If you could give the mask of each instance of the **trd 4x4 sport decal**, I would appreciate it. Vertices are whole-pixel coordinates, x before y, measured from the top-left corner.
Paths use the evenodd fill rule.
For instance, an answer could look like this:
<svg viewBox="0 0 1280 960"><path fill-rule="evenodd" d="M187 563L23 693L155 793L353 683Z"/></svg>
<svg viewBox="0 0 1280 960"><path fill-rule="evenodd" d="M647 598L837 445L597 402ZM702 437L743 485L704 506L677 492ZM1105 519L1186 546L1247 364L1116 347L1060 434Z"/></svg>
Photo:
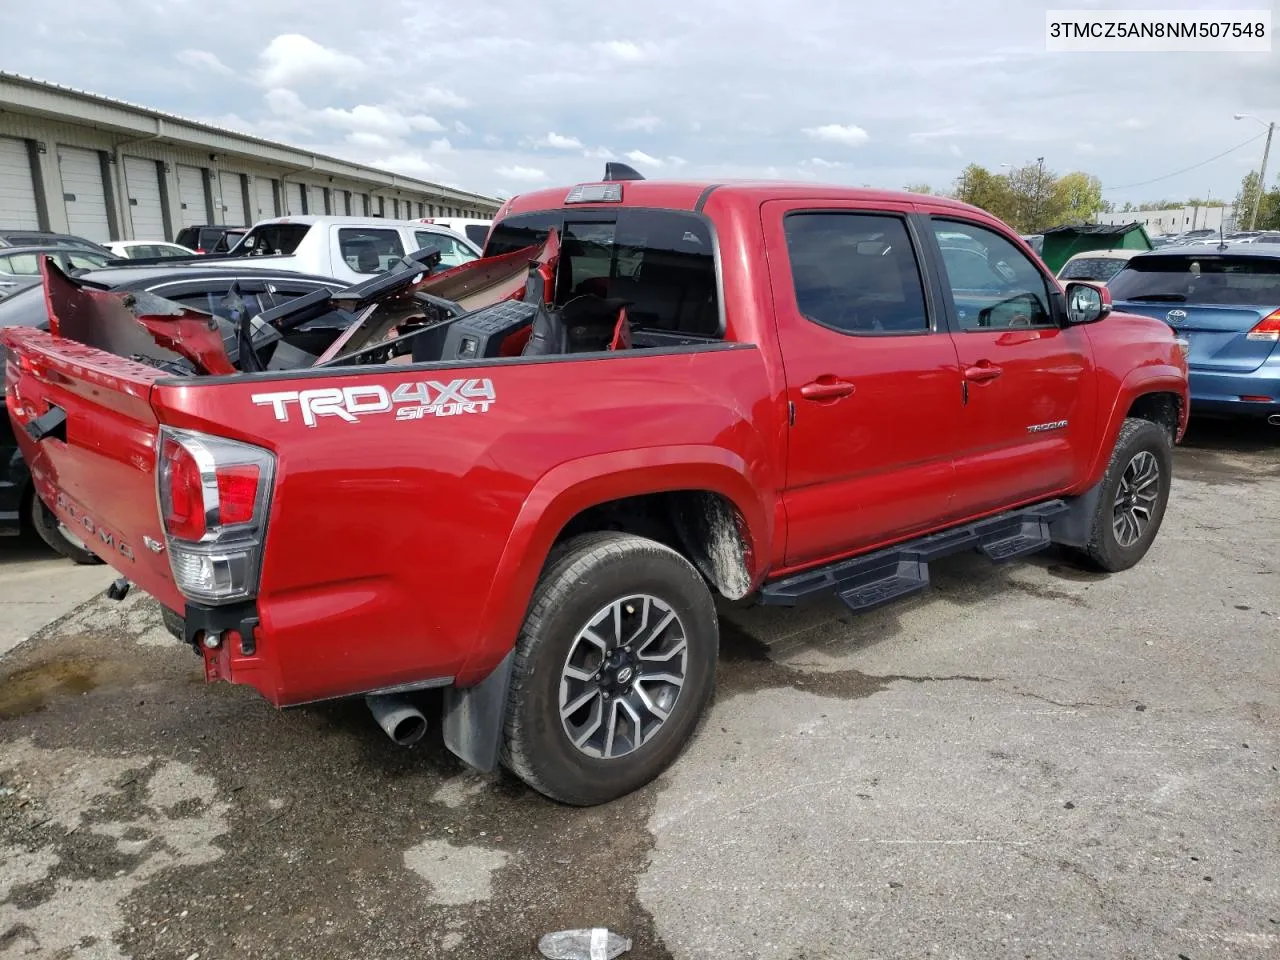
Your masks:
<svg viewBox="0 0 1280 960"><path fill-rule="evenodd" d="M288 422L295 403L305 426L314 427L319 417L334 416L353 424L366 415L395 412L395 419L404 420L486 413L496 398L492 380L485 379L457 379L449 382L421 381L401 384L392 390L378 385L372 385L252 394L254 405L271 406L277 421Z"/></svg>

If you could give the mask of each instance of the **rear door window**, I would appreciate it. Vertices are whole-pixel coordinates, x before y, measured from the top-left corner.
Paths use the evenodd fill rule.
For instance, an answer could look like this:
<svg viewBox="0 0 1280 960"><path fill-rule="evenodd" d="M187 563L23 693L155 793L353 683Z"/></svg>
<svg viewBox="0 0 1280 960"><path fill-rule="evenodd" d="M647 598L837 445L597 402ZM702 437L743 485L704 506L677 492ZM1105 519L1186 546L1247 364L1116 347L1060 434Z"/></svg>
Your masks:
<svg viewBox="0 0 1280 960"><path fill-rule="evenodd" d="M904 221L897 216L855 212L803 212L787 214L784 223L794 290L799 311L810 321L845 333L861 335L926 333L930 327L918 262Z"/></svg>
<svg viewBox="0 0 1280 960"><path fill-rule="evenodd" d="M271 223L254 227L244 237L236 255L255 256L292 255L312 227L306 224L286 223Z"/></svg>
<svg viewBox="0 0 1280 960"><path fill-rule="evenodd" d="M452 267L477 259L476 255L466 246L448 235L436 233L429 231L414 231L414 239L419 250L439 250L441 254L441 266Z"/></svg>
<svg viewBox="0 0 1280 960"><path fill-rule="evenodd" d="M339 255L348 268L355 272L365 274L375 274L387 271L392 264L401 259L405 253L399 232L392 228L341 228L337 231Z"/></svg>
<svg viewBox="0 0 1280 960"><path fill-rule="evenodd" d="M9 256L0 256L0 272L18 275L39 275L38 256L35 254L17 254Z"/></svg>
<svg viewBox="0 0 1280 960"><path fill-rule="evenodd" d="M1280 259L1262 256L1185 256L1159 255L1134 257L1107 285L1114 300L1223 305L1228 306L1280 306Z"/></svg>

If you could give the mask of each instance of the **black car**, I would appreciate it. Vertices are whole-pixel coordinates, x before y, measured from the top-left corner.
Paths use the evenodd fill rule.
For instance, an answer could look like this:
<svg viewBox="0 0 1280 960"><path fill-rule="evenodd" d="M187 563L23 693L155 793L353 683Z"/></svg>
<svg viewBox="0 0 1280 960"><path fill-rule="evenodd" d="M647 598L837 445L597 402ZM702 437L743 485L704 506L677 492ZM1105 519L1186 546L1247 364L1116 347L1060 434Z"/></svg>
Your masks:
<svg viewBox="0 0 1280 960"><path fill-rule="evenodd" d="M70 247L94 251L103 254L111 255L111 251L101 244L73 235L34 230L8 229L0 229L0 248L29 246L52 247Z"/></svg>
<svg viewBox="0 0 1280 960"><path fill-rule="evenodd" d="M317 289L342 290L346 285L330 278L281 271L241 270L225 265L184 264L180 266L111 267L77 272L77 281L116 290L144 291L217 316L229 356L235 362L238 356L238 329L227 318L240 309L252 316ZM101 562L34 495L27 466L16 444L9 416L0 417L0 536L20 533L22 520L29 519L36 532L55 550L81 564ZM299 351L315 355L322 353L351 322L351 315L334 311L287 331L277 352L289 348L291 365L299 365ZM36 280L0 300L0 326L26 326L47 329L48 319L42 283ZM254 332L255 346L281 340L278 332L259 327ZM0 355L0 392L3 388L4 359ZM233 284L237 295L231 297Z"/></svg>
<svg viewBox="0 0 1280 960"><path fill-rule="evenodd" d="M185 227L179 232L174 242L195 251L199 254L213 254L229 252L249 230L249 226L199 225Z"/></svg>

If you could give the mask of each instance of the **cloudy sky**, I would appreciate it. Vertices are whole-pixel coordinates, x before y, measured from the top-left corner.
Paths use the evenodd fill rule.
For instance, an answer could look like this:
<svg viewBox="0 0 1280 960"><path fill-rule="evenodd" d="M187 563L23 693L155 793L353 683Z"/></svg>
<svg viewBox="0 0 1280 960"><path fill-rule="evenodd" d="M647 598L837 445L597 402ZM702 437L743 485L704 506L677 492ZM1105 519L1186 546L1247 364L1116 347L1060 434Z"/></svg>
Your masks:
<svg viewBox="0 0 1280 960"><path fill-rule="evenodd" d="M1056 173L1079 168L1097 174L1117 202L1192 195L1234 196L1241 177L1261 158L1263 126L1231 115L1249 112L1280 121L1280 43L1273 54L1074 54L1045 52L1046 8L1273 9L1278 0L925 0L771 0L660 0L613 4L575 0L453 0L441 4L413 0L63 0L49 4L0 3L1 68L490 195L598 178L608 157L624 158L648 176L801 178L896 188L919 181L946 188L966 162L1017 165L1041 156ZM1257 136L1253 143L1193 171L1144 185ZM1280 169L1280 141L1271 168Z"/></svg>

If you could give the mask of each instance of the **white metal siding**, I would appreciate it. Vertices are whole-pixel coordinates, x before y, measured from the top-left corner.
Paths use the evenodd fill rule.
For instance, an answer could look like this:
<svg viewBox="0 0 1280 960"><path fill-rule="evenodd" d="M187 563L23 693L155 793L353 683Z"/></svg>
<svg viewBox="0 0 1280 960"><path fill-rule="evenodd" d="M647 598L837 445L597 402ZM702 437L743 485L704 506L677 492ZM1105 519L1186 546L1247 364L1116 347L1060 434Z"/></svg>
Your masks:
<svg viewBox="0 0 1280 960"><path fill-rule="evenodd" d="M258 176L255 180L255 188L257 208L253 221L272 218L278 215L275 204L273 185L274 181L270 178Z"/></svg>
<svg viewBox="0 0 1280 960"><path fill-rule="evenodd" d="M97 151L58 144L57 149L69 233L98 242L111 241L105 185L103 181L101 157Z"/></svg>
<svg viewBox="0 0 1280 960"><path fill-rule="evenodd" d="M361 193L353 196L353 215L358 216L368 216L368 198L366 194Z"/></svg>
<svg viewBox="0 0 1280 960"><path fill-rule="evenodd" d="M40 229L36 196L27 144L22 140L0 136L0 227L11 228Z"/></svg>
<svg viewBox="0 0 1280 960"><path fill-rule="evenodd" d="M205 225L208 221L208 214L205 198L203 169L181 164L176 165L180 206L178 218L181 226Z"/></svg>
<svg viewBox="0 0 1280 960"><path fill-rule="evenodd" d="M123 159L126 185L128 211L131 218L133 239L163 240L165 236L163 211L157 166L154 160L125 155Z"/></svg>
<svg viewBox="0 0 1280 960"><path fill-rule="evenodd" d="M302 188L300 184L293 182L286 182L286 210L283 212L288 215L299 215L303 213L302 196Z"/></svg>
<svg viewBox="0 0 1280 960"><path fill-rule="evenodd" d="M222 170L219 174L219 182L221 190L221 201L222 223L229 225L243 225L247 224L243 192L243 180L242 175Z"/></svg>

